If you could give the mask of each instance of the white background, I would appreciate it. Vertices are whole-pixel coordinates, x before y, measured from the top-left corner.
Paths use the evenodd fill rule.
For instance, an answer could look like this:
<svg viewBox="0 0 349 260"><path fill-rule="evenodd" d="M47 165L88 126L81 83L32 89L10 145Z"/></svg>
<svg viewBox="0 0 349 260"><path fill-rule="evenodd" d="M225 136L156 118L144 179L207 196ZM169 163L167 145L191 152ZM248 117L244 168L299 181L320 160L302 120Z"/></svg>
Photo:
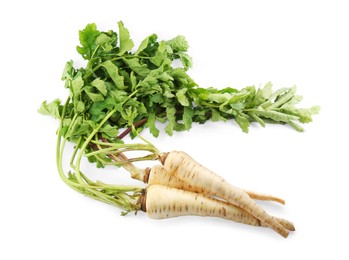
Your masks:
<svg viewBox="0 0 349 260"><path fill-rule="evenodd" d="M153 259L285 259L315 258L348 259L347 241L348 225L348 128L349 41L348 36L349 8L344 1L159 1L14 1L3 1L0 5L1 96L0 104L1 168L0 259ZM68 188L59 178L55 164L56 120L38 115L37 110L43 100L51 100L57 97L65 99L67 93L60 78L65 62L72 59L78 64L81 60L75 50L78 40L78 31L88 23L95 22L101 30L117 29L118 20L123 20L136 44L151 33L157 33L160 39L168 39L182 33L188 39L194 64L190 74L201 86L230 87L239 88L273 82L275 88L298 85L298 93L304 96L303 106L319 105L323 108L312 124L305 125L306 132L300 134L288 127L268 125L265 129L254 124L246 135L232 122L195 125L191 131L169 137L163 134L157 139L149 138L163 151L175 149L184 150L235 185L278 195L286 199L286 206L270 203L260 203L271 213L294 221L297 231L285 239L268 229L246 226L220 219L187 217L157 221L148 218L142 213L120 217L120 210L85 197ZM106 178L125 183L131 183L123 170L106 169L93 176L101 179ZM91 173L95 167L86 166Z"/></svg>

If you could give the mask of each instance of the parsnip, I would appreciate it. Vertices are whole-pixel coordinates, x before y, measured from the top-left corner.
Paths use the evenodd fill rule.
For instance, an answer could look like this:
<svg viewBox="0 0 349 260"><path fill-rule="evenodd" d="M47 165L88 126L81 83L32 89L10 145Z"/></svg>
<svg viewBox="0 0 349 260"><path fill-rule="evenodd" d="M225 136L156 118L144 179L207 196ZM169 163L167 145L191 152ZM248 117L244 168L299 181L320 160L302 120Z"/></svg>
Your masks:
<svg viewBox="0 0 349 260"><path fill-rule="evenodd" d="M201 165L184 152L174 151L167 154L165 158L162 161L165 169L172 175L198 190L198 192L207 194L221 198L232 204L245 210L269 227L284 237L288 237L289 231L279 223L276 218L270 215L244 192L240 189L226 182L223 178L211 171Z"/></svg>
<svg viewBox="0 0 349 260"><path fill-rule="evenodd" d="M155 165L151 168L148 168L145 174L144 178L144 182L150 185L158 184L194 192L203 192L203 194L209 194L208 190L201 191L202 189L192 185L182 180L170 173L161 165ZM242 189L245 193L247 193L251 199L274 201L281 204L285 204L284 200L278 197L272 195L260 193L248 190Z"/></svg>
<svg viewBox="0 0 349 260"><path fill-rule="evenodd" d="M149 217L155 219L160 219L191 215L200 216L216 217L225 219L240 223L256 226L261 226L265 227L265 224L242 209L224 201L219 200L202 194L155 184L148 187L141 202L142 204L141 209L146 212ZM292 224L283 219L275 218L281 223L291 230L295 230Z"/></svg>
<svg viewBox="0 0 349 260"><path fill-rule="evenodd" d="M186 191L161 185L152 185L147 188L145 200L142 208L150 218L159 219L190 215L203 216L217 217L226 219L241 223L257 226L261 225L260 221L243 210L226 202L209 197L202 194Z"/></svg>

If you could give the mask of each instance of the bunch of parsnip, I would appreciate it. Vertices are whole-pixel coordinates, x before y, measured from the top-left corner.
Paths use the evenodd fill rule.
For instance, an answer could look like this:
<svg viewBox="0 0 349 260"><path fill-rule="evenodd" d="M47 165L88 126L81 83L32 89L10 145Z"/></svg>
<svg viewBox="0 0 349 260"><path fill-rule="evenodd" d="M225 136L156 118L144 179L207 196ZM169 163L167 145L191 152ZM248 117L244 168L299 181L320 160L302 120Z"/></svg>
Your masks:
<svg viewBox="0 0 349 260"><path fill-rule="evenodd" d="M296 87L284 88L274 91L270 82L262 88L246 87L240 90L228 87L221 89L199 87L186 72L192 65L191 57L187 53L188 43L182 35L166 41L157 41L157 34L152 34L144 39L136 50L127 29L119 22L119 33L110 30L105 32L97 30L96 24L89 24L79 32L80 45L76 49L86 61L86 67L75 68L72 61L67 62L62 77L70 94L64 103L57 99L49 103L43 102L38 112L52 116L60 121L57 133L56 155L58 172L65 183L75 190L93 198L122 208L125 214L131 211L145 210L151 218L161 218L185 215L216 216L248 224L269 227L285 237L295 228L291 222L268 215L253 199L272 200L283 203L281 199L271 196L242 190L229 184L220 177L199 164L183 152L162 153L152 144L140 136L142 129L148 128L155 138L160 134L156 123L166 123L164 131L171 136L174 131L189 130L195 122L202 124L208 121L220 121L235 120L244 132L248 132L250 124L255 122L264 127L268 123L286 124L300 131L304 129L298 124L312 122L312 115L319 111L319 107L300 108L296 106L302 99L296 92ZM91 181L81 170L81 162L83 155L99 167L104 167L109 165L122 166L131 173L131 177L149 184L145 187L117 185ZM65 173L63 162L66 142L74 143L75 147L71 155L69 172ZM146 169L140 169L135 166L135 161L159 160L162 164ZM129 134L134 138L139 138L143 143L124 143L123 138ZM129 151L144 151L146 155L134 158L127 157Z"/></svg>

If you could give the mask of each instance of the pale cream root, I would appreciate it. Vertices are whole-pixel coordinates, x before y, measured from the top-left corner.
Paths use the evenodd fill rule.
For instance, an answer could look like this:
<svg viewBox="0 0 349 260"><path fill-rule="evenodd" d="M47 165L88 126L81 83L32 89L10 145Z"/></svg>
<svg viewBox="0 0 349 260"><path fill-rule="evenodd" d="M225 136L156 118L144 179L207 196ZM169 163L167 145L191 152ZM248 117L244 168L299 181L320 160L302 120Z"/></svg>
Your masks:
<svg viewBox="0 0 349 260"><path fill-rule="evenodd" d="M232 204L245 210L261 221L265 225L271 228L282 236L287 237L289 233L288 230L279 223L276 218L270 215L253 200L249 196L249 195L242 190L226 182L223 178L211 171L201 165L184 152L174 151L167 154L166 160L164 162L164 168L177 178L197 189L199 193L204 193L221 198Z"/></svg>
<svg viewBox="0 0 349 260"><path fill-rule="evenodd" d="M242 189L244 192L248 194L250 198L258 200L272 201L277 202L284 205L285 204L285 200L283 200L283 199L269 194L265 194L256 192L250 190Z"/></svg>
<svg viewBox="0 0 349 260"><path fill-rule="evenodd" d="M184 181L171 174L161 165L154 165L150 170L149 174L148 181L149 186L156 185L163 185L169 187L180 189L188 191L200 193L206 195L210 195L208 191L208 190L201 191L203 190L201 189L191 185ZM293 225L290 221L283 219L278 219L277 217L277 220L281 225L287 229L292 231L294 230L294 226Z"/></svg>
<svg viewBox="0 0 349 260"><path fill-rule="evenodd" d="M162 165L155 165L150 170L148 182L150 185L155 184L159 184L167 186L186 190L196 192L202 191L201 187L192 186L186 182L169 173ZM258 200L266 200L273 201L277 202L281 204L285 204L284 200L278 197L272 195L260 193L253 191L241 189L248 194L250 198ZM208 194L207 190L203 190L204 194Z"/></svg>
<svg viewBox="0 0 349 260"><path fill-rule="evenodd" d="M150 218L159 219L191 215L217 217L241 223L257 226L261 226L260 221L245 211L237 207L226 202L209 197L202 194L186 191L161 185L152 185L147 188L146 197L146 213Z"/></svg>

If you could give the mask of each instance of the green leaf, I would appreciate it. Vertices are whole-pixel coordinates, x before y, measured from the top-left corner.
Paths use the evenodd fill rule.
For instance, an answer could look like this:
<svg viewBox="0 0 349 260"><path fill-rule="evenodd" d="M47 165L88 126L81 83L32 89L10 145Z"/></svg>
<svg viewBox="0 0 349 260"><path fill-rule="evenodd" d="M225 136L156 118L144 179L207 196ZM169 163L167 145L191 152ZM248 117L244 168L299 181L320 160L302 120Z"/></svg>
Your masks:
<svg viewBox="0 0 349 260"><path fill-rule="evenodd" d="M274 99L288 91L288 88L281 88L279 89L274 92L269 96L268 100L267 100L261 104L260 105L261 107L265 109L269 107L269 106L273 104L274 100Z"/></svg>
<svg viewBox="0 0 349 260"><path fill-rule="evenodd" d="M173 69L167 72L172 78L173 76L174 82L173 82L174 84L176 89L179 89L183 87L190 89L197 85L193 80L187 73L183 68L173 68Z"/></svg>
<svg viewBox="0 0 349 260"><path fill-rule="evenodd" d="M250 124L249 120L246 117L246 116L241 113L239 114L237 114L235 120L236 118L236 121L241 128L243 132L248 133L249 128Z"/></svg>
<svg viewBox="0 0 349 260"><path fill-rule="evenodd" d="M111 32L108 32L109 35L106 33L101 33L96 39L96 44L102 47L102 48L105 52L109 52L113 50L116 47L117 35L115 32L109 31Z"/></svg>
<svg viewBox="0 0 349 260"><path fill-rule="evenodd" d="M298 124L292 121L291 121L287 123L289 125L295 129L295 130L299 132L303 132L304 130L304 128L303 128Z"/></svg>
<svg viewBox="0 0 349 260"><path fill-rule="evenodd" d="M260 117L267 118L271 119L277 122L282 122L286 123L290 121L296 120L299 119L295 116L287 114L284 114L284 113L271 110L254 110L253 113L258 116Z"/></svg>
<svg viewBox="0 0 349 260"><path fill-rule="evenodd" d="M185 108L184 106L183 121L184 125L186 130L189 130L191 128L192 124L192 119L194 115L194 111L190 107L186 106Z"/></svg>
<svg viewBox="0 0 349 260"><path fill-rule="evenodd" d="M135 58L129 59L124 58L123 60L131 69L134 72L141 76L146 77L150 72L146 64L140 64L139 58Z"/></svg>
<svg viewBox="0 0 349 260"><path fill-rule="evenodd" d="M193 64L191 56L187 55L189 54L183 53L179 53L178 55L182 63L185 70L187 70L192 67L192 63Z"/></svg>
<svg viewBox="0 0 349 260"><path fill-rule="evenodd" d="M149 101L149 106L153 106L154 105L153 103L161 104L164 103L164 95L163 95L159 93L152 95L149 100L150 102Z"/></svg>
<svg viewBox="0 0 349 260"><path fill-rule="evenodd" d="M173 130L176 123L176 117L175 119L176 109L173 107L168 106L166 109L166 114L168 122L168 123L165 128L165 132L169 135L172 136L173 134Z"/></svg>
<svg viewBox="0 0 349 260"><path fill-rule="evenodd" d="M72 91L73 97L77 97L81 94L84 84L84 82L80 74L79 76L72 80Z"/></svg>
<svg viewBox="0 0 349 260"><path fill-rule="evenodd" d="M103 66L107 71L110 77L118 89L125 89L128 87L124 85L124 77L119 75L118 70L119 70L117 66L113 64L114 63L110 60L108 60L103 63Z"/></svg>
<svg viewBox="0 0 349 260"><path fill-rule="evenodd" d="M246 107L249 108L255 108L264 103L271 97L272 93L272 84L273 83L269 82L264 86L263 90L262 88L258 88L256 92L254 86L249 87L250 97L245 101L247 102Z"/></svg>
<svg viewBox="0 0 349 260"><path fill-rule="evenodd" d="M101 33L96 39L96 43L97 45L101 45L101 46L105 44L110 42L111 41L111 37L107 36L105 33Z"/></svg>
<svg viewBox="0 0 349 260"><path fill-rule="evenodd" d="M193 122L197 122L201 124L206 123L204 122L208 121L209 117L208 118L207 113L210 111L207 108L203 107L196 107L196 109L194 111Z"/></svg>
<svg viewBox="0 0 349 260"><path fill-rule="evenodd" d="M116 138L118 134L118 131L116 126L112 126L109 124L105 124L105 126L104 124L100 130L100 132L104 134L105 135L107 136L105 137L112 138Z"/></svg>
<svg viewBox="0 0 349 260"><path fill-rule="evenodd" d="M185 107L188 106L189 106L189 101L186 95L187 89L185 88L181 88L183 89L178 90L176 94L176 98L177 97L180 104Z"/></svg>
<svg viewBox="0 0 349 260"><path fill-rule="evenodd" d="M76 72L73 66L73 61L71 60L67 62L64 68L61 78L61 80L72 80L74 77ZM67 87L68 87L68 85L64 86Z"/></svg>
<svg viewBox="0 0 349 260"><path fill-rule="evenodd" d="M232 108L237 111L241 111L245 108L243 103L242 102L239 102L235 103L231 103L229 104L231 108Z"/></svg>
<svg viewBox="0 0 349 260"><path fill-rule="evenodd" d="M268 82L264 87L262 91L262 96L265 100L269 99L272 94L272 83L270 82Z"/></svg>
<svg viewBox="0 0 349 260"><path fill-rule="evenodd" d="M265 127L265 122L259 117L254 113L253 112L249 112L248 115L250 116L263 127Z"/></svg>
<svg viewBox="0 0 349 260"><path fill-rule="evenodd" d="M100 93L95 93L95 91L93 87L91 86L85 86L84 89L83 89L90 99L94 102L96 102L103 101L104 99L103 95Z"/></svg>
<svg viewBox="0 0 349 260"><path fill-rule="evenodd" d="M287 106L291 105L295 105L299 103L303 100L303 97L298 95L296 95L291 98L293 99L291 99L285 104L281 106L282 109L285 105Z"/></svg>
<svg viewBox="0 0 349 260"><path fill-rule="evenodd" d="M96 88L101 92L103 96L106 96L107 94L107 89L104 81L99 78L97 78L91 82L91 85Z"/></svg>
<svg viewBox="0 0 349 260"><path fill-rule="evenodd" d="M291 100L294 95L296 91L296 86L293 86L293 87L289 89L282 95L278 95L274 103L269 106L268 109L272 109L277 108L281 106L290 100Z"/></svg>
<svg viewBox="0 0 349 260"><path fill-rule="evenodd" d="M86 26L84 30L80 30L79 33L79 38L81 46L77 46L77 52L81 54L83 58L88 60L92 58L93 54L98 46L96 42L97 37L100 35L100 31L97 30L97 27L95 23L91 23Z"/></svg>
<svg viewBox="0 0 349 260"><path fill-rule="evenodd" d="M188 42L187 41L184 36L180 35L178 35L178 36L170 40L166 41L166 44L170 46L174 51L181 52L186 52L188 50L189 46Z"/></svg>
<svg viewBox="0 0 349 260"><path fill-rule="evenodd" d="M95 122L99 122L105 117L106 113L106 111L109 111L113 109L113 108L124 98L120 97L118 99L114 97L107 97L105 100L98 102L93 103L88 112L91 116L91 120Z"/></svg>
<svg viewBox="0 0 349 260"><path fill-rule="evenodd" d="M208 94L206 98L206 100L213 102L219 103L223 103L229 101L231 97L231 94L227 93L220 94L218 93L214 93L212 94Z"/></svg>
<svg viewBox="0 0 349 260"><path fill-rule="evenodd" d="M118 24L119 29L120 47L118 55L120 56L129 51L134 47L134 43L133 42L130 38L130 35L128 29L125 28L122 21L119 21Z"/></svg>
<svg viewBox="0 0 349 260"><path fill-rule="evenodd" d="M143 55L149 57L150 57L154 56L159 46L159 42L157 40L157 35L155 34L151 34L153 35L148 36L148 44L146 48L142 50L139 54L143 56Z"/></svg>
<svg viewBox="0 0 349 260"><path fill-rule="evenodd" d="M70 131L65 134L65 135L66 138L71 137L77 137L83 135L88 135L92 130L91 124L86 120L84 120L82 116L79 116L75 121L70 129Z"/></svg>
<svg viewBox="0 0 349 260"><path fill-rule="evenodd" d="M158 75L158 80L161 81L165 82L172 81L174 80L172 76L171 76L166 72L164 72Z"/></svg>
<svg viewBox="0 0 349 260"><path fill-rule="evenodd" d="M79 101L81 100L77 101L76 106L75 108L77 113L81 113L83 112L85 108L85 104L81 101Z"/></svg>
<svg viewBox="0 0 349 260"><path fill-rule="evenodd" d="M132 91L134 91L136 89L137 85L137 78L134 74L134 72L133 70L130 74L130 79L132 87Z"/></svg>
<svg viewBox="0 0 349 260"><path fill-rule="evenodd" d="M222 117L220 112L219 111L215 109L211 109L211 114L212 112L211 118L212 122L224 121L225 123L226 119L227 118Z"/></svg>
<svg viewBox="0 0 349 260"><path fill-rule="evenodd" d="M61 107L61 103L60 99L56 99L54 100L48 104L47 105L47 101L44 101L38 110L39 113L45 115L49 115L55 118L55 119L59 119L61 118L60 113Z"/></svg>
<svg viewBox="0 0 349 260"><path fill-rule="evenodd" d="M150 132L154 137L158 137L159 135L159 128L158 130L155 124L156 120L155 113L149 113L147 118L148 118L147 120L146 127L148 127Z"/></svg>
<svg viewBox="0 0 349 260"><path fill-rule="evenodd" d="M240 92L232 94L232 95L229 101L229 104L236 102L244 101L246 98L250 96L250 91L246 88L245 88L240 91Z"/></svg>
<svg viewBox="0 0 349 260"><path fill-rule="evenodd" d="M169 98L173 98L175 95L172 94L170 90L165 90L163 94L164 97ZM163 83L162 86L164 85Z"/></svg>
<svg viewBox="0 0 349 260"><path fill-rule="evenodd" d="M159 67L164 63L165 59L168 59L168 53L166 51L166 46L164 42L160 42L159 46L154 56L149 59L152 63L158 67Z"/></svg>
<svg viewBox="0 0 349 260"><path fill-rule="evenodd" d="M130 106L126 108L121 111L121 116L127 121L130 126L133 124L135 118L137 117L138 113L136 108L132 106Z"/></svg>
<svg viewBox="0 0 349 260"><path fill-rule="evenodd" d="M158 72L154 71L150 72L145 78L138 83L138 85L143 87L142 91L144 91L155 86L158 82L157 75L158 77Z"/></svg>
<svg viewBox="0 0 349 260"><path fill-rule="evenodd" d="M286 104L281 107L281 111L299 117L299 121L302 123L307 123L312 122L312 115L317 114L319 113L320 109L320 107L318 106L314 106L310 108L297 108L293 105L290 105Z"/></svg>
<svg viewBox="0 0 349 260"><path fill-rule="evenodd" d="M157 35L155 34L153 34L149 36L144 39L139 46L137 50L134 54L135 55L139 55L142 51L146 50L147 47L155 42L157 38Z"/></svg>

